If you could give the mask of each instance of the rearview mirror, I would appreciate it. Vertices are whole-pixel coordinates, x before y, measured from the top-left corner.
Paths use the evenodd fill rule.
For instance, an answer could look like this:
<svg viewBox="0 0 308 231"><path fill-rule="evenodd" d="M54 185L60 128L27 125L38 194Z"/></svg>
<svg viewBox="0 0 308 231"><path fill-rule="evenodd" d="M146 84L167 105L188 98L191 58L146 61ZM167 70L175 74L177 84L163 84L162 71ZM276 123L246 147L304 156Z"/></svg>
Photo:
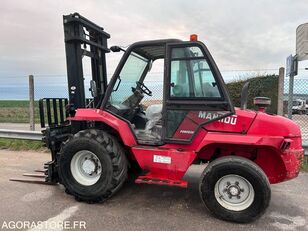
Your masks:
<svg viewBox="0 0 308 231"><path fill-rule="evenodd" d="M111 46L110 49L112 52L118 52L123 51L124 52L126 51L122 48L118 46Z"/></svg>

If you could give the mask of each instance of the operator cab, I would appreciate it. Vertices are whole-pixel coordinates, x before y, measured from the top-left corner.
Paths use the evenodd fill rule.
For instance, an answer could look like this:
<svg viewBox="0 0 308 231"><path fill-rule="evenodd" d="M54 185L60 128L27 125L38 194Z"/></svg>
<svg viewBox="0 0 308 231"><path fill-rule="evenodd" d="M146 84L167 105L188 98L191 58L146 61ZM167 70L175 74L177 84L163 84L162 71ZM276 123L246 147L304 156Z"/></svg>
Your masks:
<svg viewBox="0 0 308 231"><path fill-rule="evenodd" d="M231 104L221 76L212 58L203 43L196 41L191 41L185 42L178 40L171 39L167 40L160 40L140 42L131 45L125 52L108 87L107 92L102 107L129 123L139 143L146 144L160 144L166 141L179 142L190 142L196 132L205 124L225 117L233 113L233 108ZM151 67L160 60L163 75L163 80L158 80L157 76L151 75ZM203 113L213 113L207 116ZM153 89L158 93L153 93Z"/></svg>

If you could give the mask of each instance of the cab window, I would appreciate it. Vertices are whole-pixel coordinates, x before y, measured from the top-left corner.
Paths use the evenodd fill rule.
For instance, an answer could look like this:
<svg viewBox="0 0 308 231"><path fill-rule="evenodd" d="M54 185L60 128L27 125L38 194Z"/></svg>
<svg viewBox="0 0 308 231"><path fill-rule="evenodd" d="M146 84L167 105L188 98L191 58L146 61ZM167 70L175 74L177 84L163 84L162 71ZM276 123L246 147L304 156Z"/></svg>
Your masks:
<svg viewBox="0 0 308 231"><path fill-rule="evenodd" d="M118 105L122 103L131 95L132 95L132 89L136 87L136 83L140 78L145 69L148 64L149 60L133 52L129 55L129 56L122 69L119 76L117 81L113 89L113 91L110 98L110 103L113 105Z"/></svg>
<svg viewBox="0 0 308 231"><path fill-rule="evenodd" d="M170 97L181 98L221 98L221 94L217 86L215 78L207 61L199 47L184 47L182 48L173 48L171 51L171 64L170 68L171 73L170 90Z"/></svg>

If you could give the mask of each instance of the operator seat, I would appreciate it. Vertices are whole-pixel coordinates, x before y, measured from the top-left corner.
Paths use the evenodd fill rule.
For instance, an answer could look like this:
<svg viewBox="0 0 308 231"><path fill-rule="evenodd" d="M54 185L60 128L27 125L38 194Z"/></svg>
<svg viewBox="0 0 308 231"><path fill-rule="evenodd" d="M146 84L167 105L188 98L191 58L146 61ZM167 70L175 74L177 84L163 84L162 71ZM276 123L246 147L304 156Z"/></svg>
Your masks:
<svg viewBox="0 0 308 231"><path fill-rule="evenodd" d="M207 97L219 97L219 93L217 87L212 86L209 82L206 82L202 84L202 87L204 92L204 96Z"/></svg>
<svg viewBox="0 0 308 231"><path fill-rule="evenodd" d="M145 112L146 117L148 120L146 124L145 130L149 130L153 129L153 128L157 123L157 122L161 120L162 116L162 104L155 104L148 106L148 107Z"/></svg>
<svg viewBox="0 0 308 231"><path fill-rule="evenodd" d="M145 112L146 117L148 121L146 123L145 129L135 129L135 133L139 141L154 142L161 142L162 126L160 122L162 118L162 104L149 105Z"/></svg>

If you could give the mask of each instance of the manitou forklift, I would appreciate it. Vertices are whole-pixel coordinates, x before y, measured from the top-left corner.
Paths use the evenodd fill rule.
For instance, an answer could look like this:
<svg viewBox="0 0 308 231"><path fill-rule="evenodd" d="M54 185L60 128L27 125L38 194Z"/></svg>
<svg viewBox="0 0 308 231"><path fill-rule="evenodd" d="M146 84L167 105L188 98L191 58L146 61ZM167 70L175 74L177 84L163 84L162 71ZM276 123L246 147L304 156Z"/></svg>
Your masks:
<svg viewBox="0 0 308 231"><path fill-rule="evenodd" d="M199 189L201 198L206 206L217 218L241 223L253 221L262 214L269 205L271 194L270 185L294 178L298 175L304 152L302 145L300 129L294 122L283 117L266 113L264 109L269 105L269 99L260 97L254 100L260 111L246 110L247 86L242 93L242 108L234 108L219 70L206 46L198 40L196 35L192 35L190 41L171 39L144 41L134 43L125 50L118 46L108 48L107 41L111 36L102 28L78 14L64 15L64 27L69 99L56 98L40 100L40 114L45 143L51 151L52 161L45 164L47 183L60 183L66 188L66 192L72 195L78 200L92 203L105 201L117 192L132 173L137 172L135 183L140 183L187 187L187 182L182 178L191 164L204 164L205 168L200 178ZM160 102L147 83L152 78L151 67L160 61L164 67L163 72L162 99ZM106 54L111 51L124 53L109 83L107 83ZM92 98L86 99L82 60L85 55L91 58L92 78L90 85Z"/></svg>

